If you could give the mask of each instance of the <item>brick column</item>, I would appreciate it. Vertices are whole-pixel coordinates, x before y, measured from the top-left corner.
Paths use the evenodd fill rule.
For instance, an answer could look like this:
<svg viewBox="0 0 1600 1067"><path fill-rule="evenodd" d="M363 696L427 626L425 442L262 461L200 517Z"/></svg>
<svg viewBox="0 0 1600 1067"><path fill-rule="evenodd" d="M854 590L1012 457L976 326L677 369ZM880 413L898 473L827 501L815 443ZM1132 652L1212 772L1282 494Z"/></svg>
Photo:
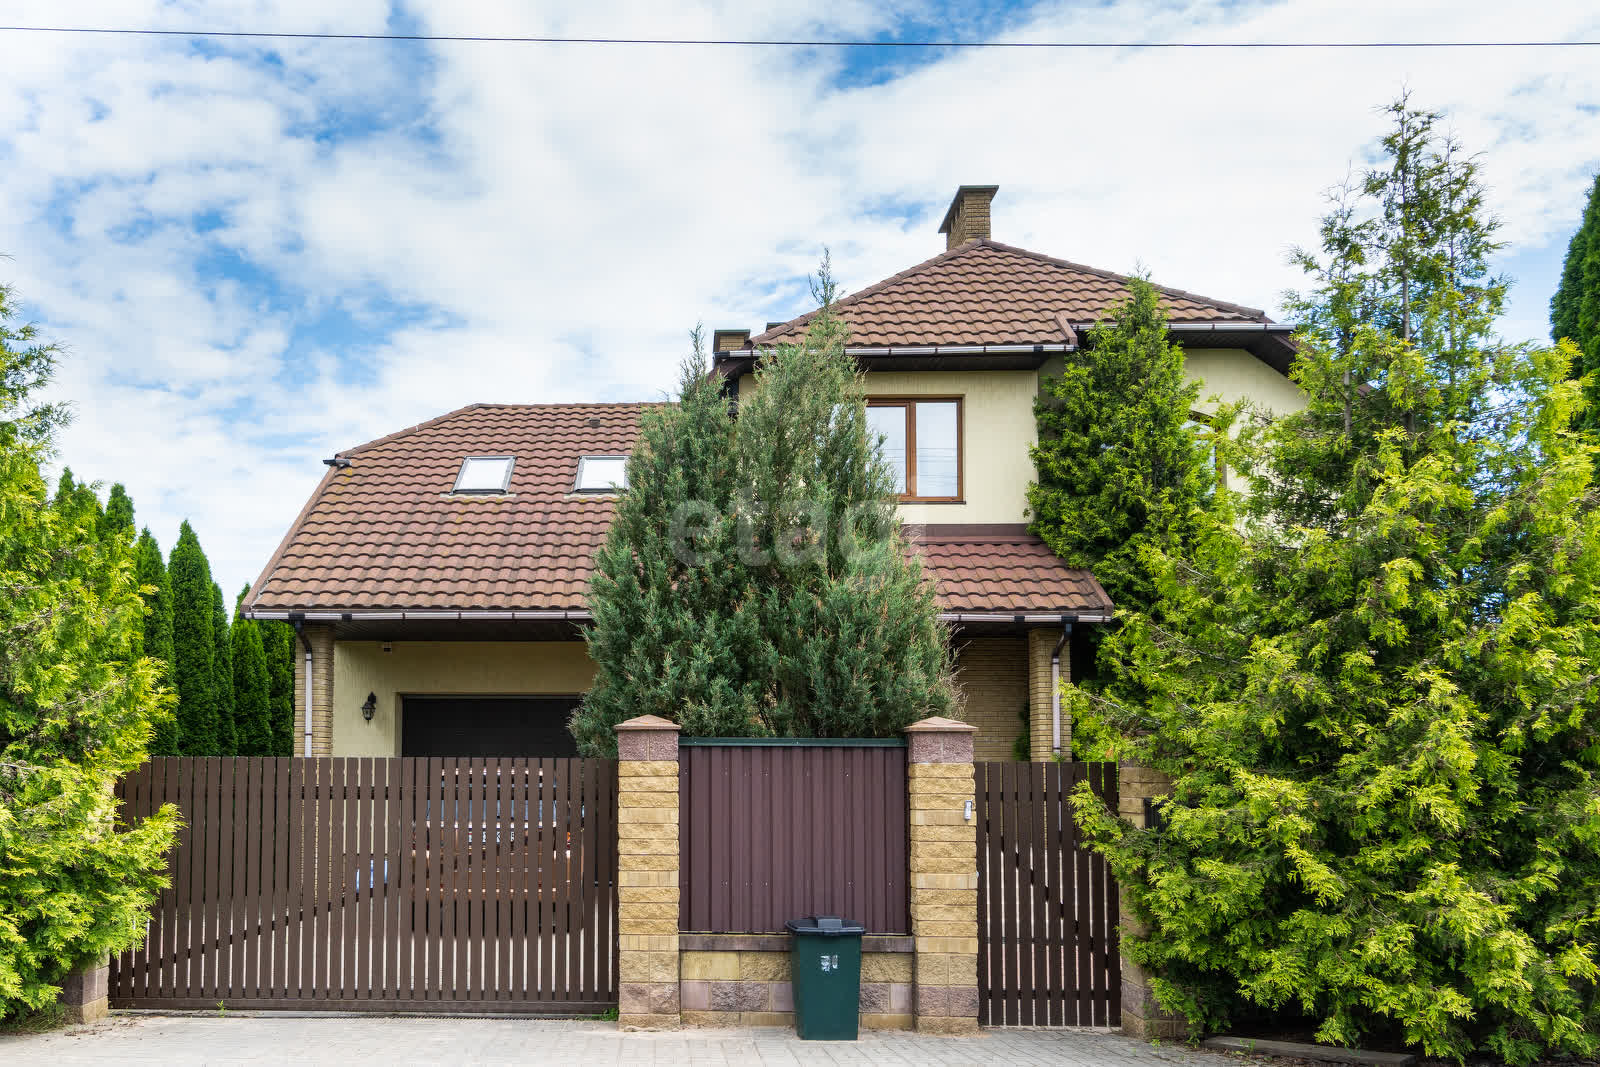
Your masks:
<svg viewBox="0 0 1600 1067"><path fill-rule="evenodd" d="M1164 1011L1150 992L1148 974L1124 954L1121 961L1121 999L1123 1032L1131 1036L1146 1039L1180 1039L1189 1036L1184 1016ZM1119 814L1139 828L1146 827L1144 804L1146 798L1165 796L1170 792L1171 780L1160 772L1129 762L1122 762L1118 768ZM1141 936L1149 929L1136 919L1123 896L1120 903L1120 926L1124 936Z"/></svg>
<svg viewBox="0 0 1600 1067"><path fill-rule="evenodd" d="M312 645L313 756L332 756L334 691L334 642L331 628L324 625L306 624L303 633ZM294 644L294 661L295 679L293 756L305 755L304 722L305 700L305 646L297 634Z"/></svg>
<svg viewBox="0 0 1600 1067"><path fill-rule="evenodd" d="M908 792L910 823L911 919L914 942L914 1011L917 1030L941 1033L966 1033L978 1030L977 927L976 817L967 818L966 805L976 801L973 762L973 726L937 716L908 726Z"/></svg>
<svg viewBox="0 0 1600 1067"><path fill-rule="evenodd" d="M109 1014L108 993L109 960L102 960L98 964L81 968L71 973L64 982L57 1000L66 1010L68 1020L75 1023L91 1023L104 1018Z"/></svg>
<svg viewBox="0 0 1600 1067"><path fill-rule="evenodd" d="M649 714L617 724L619 766L617 821L618 837L619 1025L623 1027L659 1028L680 1026L679 919L679 813L678 724Z"/></svg>

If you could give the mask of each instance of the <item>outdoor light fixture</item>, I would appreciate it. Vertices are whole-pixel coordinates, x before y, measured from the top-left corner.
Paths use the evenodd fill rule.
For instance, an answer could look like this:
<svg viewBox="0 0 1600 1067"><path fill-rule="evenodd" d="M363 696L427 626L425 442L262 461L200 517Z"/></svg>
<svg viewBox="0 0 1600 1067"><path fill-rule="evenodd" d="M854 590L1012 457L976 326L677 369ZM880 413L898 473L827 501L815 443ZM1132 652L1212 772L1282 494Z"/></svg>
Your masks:
<svg viewBox="0 0 1600 1067"><path fill-rule="evenodd" d="M375 693L369 692L368 697L361 707L362 714L365 720L371 721L374 715L376 708L376 698Z"/></svg>

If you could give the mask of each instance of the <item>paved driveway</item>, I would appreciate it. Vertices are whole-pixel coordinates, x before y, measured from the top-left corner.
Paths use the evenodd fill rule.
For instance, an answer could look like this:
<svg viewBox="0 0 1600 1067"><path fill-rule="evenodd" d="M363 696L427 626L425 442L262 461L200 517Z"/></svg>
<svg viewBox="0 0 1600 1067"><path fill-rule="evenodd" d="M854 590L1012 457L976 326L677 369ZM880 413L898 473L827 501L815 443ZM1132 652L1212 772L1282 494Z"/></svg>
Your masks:
<svg viewBox="0 0 1600 1067"><path fill-rule="evenodd" d="M802 1064L902 1064L923 1067L964 1064L1060 1064L1122 1067L1237 1066L1242 1061L1178 1046L1155 1047L1107 1032L1053 1030L994 1030L971 1038L948 1038L897 1032L865 1032L857 1043L800 1042L789 1029L690 1029L658 1033L621 1033L609 1022L359 1017L287 1017L283 1015L169 1016L118 1014L100 1023L45 1035L0 1038L0 1064L67 1064L288 1062L337 1064L346 1067L365 1063Z"/></svg>

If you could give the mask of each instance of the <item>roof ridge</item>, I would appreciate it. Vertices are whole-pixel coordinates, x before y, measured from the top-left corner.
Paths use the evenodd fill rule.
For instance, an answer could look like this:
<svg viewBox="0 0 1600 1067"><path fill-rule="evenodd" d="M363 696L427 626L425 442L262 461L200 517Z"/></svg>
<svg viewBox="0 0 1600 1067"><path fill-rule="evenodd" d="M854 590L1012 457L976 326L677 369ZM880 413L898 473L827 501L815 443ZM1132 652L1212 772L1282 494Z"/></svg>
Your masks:
<svg viewBox="0 0 1600 1067"><path fill-rule="evenodd" d="M348 457L388 443L439 424L468 412L481 409L514 410L618 408L639 409L666 404L672 401L617 401L612 402L530 403L519 404L511 403L480 402L466 405L385 436L336 452L335 457Z"/></svg>

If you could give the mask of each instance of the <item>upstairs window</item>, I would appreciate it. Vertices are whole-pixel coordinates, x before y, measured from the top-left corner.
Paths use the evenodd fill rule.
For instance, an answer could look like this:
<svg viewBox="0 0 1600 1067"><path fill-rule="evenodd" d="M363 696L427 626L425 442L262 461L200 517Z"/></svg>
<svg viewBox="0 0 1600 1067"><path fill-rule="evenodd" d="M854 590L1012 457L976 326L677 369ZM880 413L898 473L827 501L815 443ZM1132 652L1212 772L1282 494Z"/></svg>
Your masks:
<svg viewBox="0 0 1600 1067"><path fill-rule="evenodd" d="M585 456L580 458L575 487L576 491L582 493L614 493L627 487L626 456Z"/></svg>
<svg viewBox="0 0 1600 1067"><path fill-rule="evenodd" d="M960 398L875 398L869 398L867 412L869 430L881 436L883 455L896 474L896 488L902 501L956 502L962 499L962 414Z"/></svg>
<svg viewBox="0 0 1600 1067"><path fill-rule="evenodd" d="M484 457L468 457L463 461L453 491L459 494L497 495L507 493L515 458L508 456L488 456Z"/></svg>

